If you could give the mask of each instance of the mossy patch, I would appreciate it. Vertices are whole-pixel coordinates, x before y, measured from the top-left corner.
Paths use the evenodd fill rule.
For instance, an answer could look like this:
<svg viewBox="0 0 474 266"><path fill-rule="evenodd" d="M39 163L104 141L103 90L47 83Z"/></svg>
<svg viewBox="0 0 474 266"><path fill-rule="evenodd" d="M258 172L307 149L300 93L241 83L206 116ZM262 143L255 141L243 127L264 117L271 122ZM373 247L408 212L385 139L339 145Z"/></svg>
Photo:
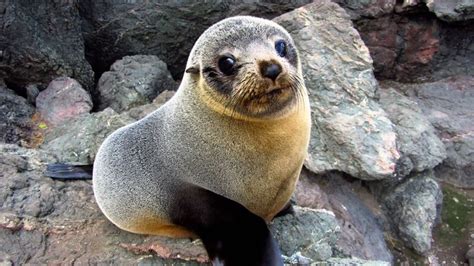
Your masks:
<svg viewBox="0 0 474 266"><path fill-rule="evenodd" d="M443 201L443 207L441 217L442 223L436 231L437 238L441 245L451 246L455 242L464 242L466 236L469 236L469 232L474 226L474 200L456 191L452 188L444 186L443 191L444 196Z"/></svg>

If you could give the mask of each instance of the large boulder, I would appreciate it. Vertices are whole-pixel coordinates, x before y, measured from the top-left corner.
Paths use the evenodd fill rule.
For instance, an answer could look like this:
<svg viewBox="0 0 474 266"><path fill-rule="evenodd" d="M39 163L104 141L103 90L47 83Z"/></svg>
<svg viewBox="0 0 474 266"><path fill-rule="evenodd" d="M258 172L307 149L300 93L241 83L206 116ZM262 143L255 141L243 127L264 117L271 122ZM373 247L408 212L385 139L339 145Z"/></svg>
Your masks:
<svg viewBox="0 0 474 266"><path fill-rule="evenodd" d="M370 185L374 192L378 196L393 229L406 246L411 248L421 255L426 255L431 248L432 238L432 231L434 227L440 220L441 208L443 196L440 185L434 179L433 171L427 171L420 173L416 173L410 176L401 182L387 181L380 181L374 182Z"/></svg>
<svg viewBox="0 0 474 266"><path fill-rule="evenodd" d="M35 111L33 106L28 103L26 99L18 95L13 91L2 85L0 85L0 142L7 143L13 143L20 144L20 141L29 138L32 129L31 118Z"/></svg>
<svg viewBox="0 0 474 266"><path fill-rule="evenodd" d="M85 90L82 87L76 80L68 77L62 77L52 80L46 89L40 92L36 98L36 104L37 110L45 121L54 126L59 125L69 120L73 119L82 114L88 113L91 111L93 103L90 94Z"/></svg>
<svg viewBox="0 0 474 266"><path fill-rule="evenodd" d="M404 169L397 169L397 173L403 176L408 175L412 170L419 172L426 170L432 169L443 161L446 157L446 150L444 145L436 134L435 130L431 124L425 117L416 102L391 88L388 82L383 85L384 88L378 91L380 98L379 102L384 109L395 126L399 148L402 156L400 165L405 165Z"/></svg>
<svg viewBox="0 0 474 266"><path fill-rule="evenodd" d="M328 1L318 1L273 19L287 29L293 37L299 49L306 86L309 91L312 116L312 129L308 160L304 163L309 170L318 173L333 170L343 171L356 177L369 180L386 178L394 173L396 162L399 156L396 146L396 135L392 124L383 110L374 100L374 96L377 85L372 69L372 61L368 51L344 10L337 5Z"/></svg>
<svg viewBox="0 0 474 266"><path fill-rule="evenodd" d="M338 237L334 246L335 252L340 256L355 257L368 260L374 260L391 262L393 257L385 242L384 235L384 225L383 221L386 219L376 200L365 187L362 186L358 180L349 177L340 173L332 173L324 175L315 175L304 169L301 174L297 186L295 197L296 204L303 207L322 208L329 210L335 214L340 226Z"/></svg>
<svg viewBox="0 0 474 266"><path fill-rule="evenodd" d="M474 188L474 107L472 103L474 102L474 78L467 76L458 76L436 82L410 84L390 83L391 87L403 92L410 97L413 101L417 102L420 109L436 130L436 133L446 147L447 157L443 162L435 168L436 176L457 186L470 188Z"/></svg>
<svg viewBox="0 0 474 266"><path fill-rule="evenodd" d="M0 78L4 78L8 83L21 87L31 83L39 83L46 85L53 79L60 76L69 76L74 78L90 90L93 86L93 73L91 67L85 58L84 43L82 36L81 21L76 3L69 1L6 1L0 5L0 27L3 31L0 35Z"/></svg>
<svg viewBox="0 0 474 266"><path fill-rule="evenodd" d="M471 0L424 0L430 11L434 12L437 17L448 22L464 21L474 19L474 2Z"/></svg>
<svg viewBox="0 0 474 266"><path fill-rule="evenodd" d="M332 212L325 210L317 210L306 208L294 207L295 213L276 218L271 225L271 230L281 247L282 254L291 257L297 253L314 261L326 260L333 257L334 247L341 231L335 216Z"/></svg>
<svg viewBox="0 0 474 266"><path fill-rule="evenodd" d="M309 0L283 1L252 0L248 1L200 1L196 2L190 1L170 1L160 2L146 1L139 4L135 2L119 2L111 0L102 1L86 0L78 3L83 21L84 36L87 49L87 56L97 73L101 73L107 70L112 63L126 55L141 54L151 54L156 55L168 65L173 76L178 79L184 71L186 60L194 43L204 30L216 22L229 16L242 15L251 15L268 18L274 17L312 1Z"/></svg>
<svg viewBox="0 0 474 266"><path fill-rule="evenodd" d="M97 89L100 95L99 100L100 104L98 108L102 110L108 107L112 108L115 112L121 112L137 106L149 103L161 92L165 90L175 90L178 86L172 78L167 68L166 64L157 57L152 55L137 55L135 56L126 56L120 60L116 61L111 67L110 71L103 73L98 83Z"/></svg>

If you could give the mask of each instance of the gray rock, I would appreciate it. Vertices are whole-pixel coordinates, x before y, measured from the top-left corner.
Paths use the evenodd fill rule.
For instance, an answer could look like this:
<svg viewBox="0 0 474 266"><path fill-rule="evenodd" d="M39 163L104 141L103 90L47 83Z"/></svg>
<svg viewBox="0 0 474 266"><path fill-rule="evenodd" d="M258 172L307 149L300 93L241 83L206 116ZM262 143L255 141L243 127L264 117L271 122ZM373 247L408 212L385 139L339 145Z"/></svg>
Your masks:
<svg viewBox="0 0 474 266"><path fill-rule="evenodd" d="M360 181L352 179L339 173L332 173L325 175L316 175L312 174L308 171L303 171L297 184L296 197L296 203L305 207L320 206L333 212L338 220L340 227L340 233L335 246L338 256L353 257L370 260L375 260L391 262L393 257L385 242L383 229L385 224L383 223L386 219L375 198L371 195L367 189L362 186ZM314 194L318 196L312 198L313 203L308 196L302 198L301 192L305 192L303 195L309 195Z"/></svg>
<svg viewBox="0 0 474 266"><path fill-rule="evenodd" d="M117 129L135 121L127 117L122 117L109 108L101 112L84 115L74 120L64 124L56 128L47 135L44 143L41 148L54 154L60 162L84 164L92 164L95 158L95 155L98 149L107 136Z"/></svg>
<svg viewBox="0 0 474 266"><path fill-rule="evenodd" d="M25 140L29 138L32 129L31 118L35 111L33 107L28 103L26 99L16 94L12 90L0 85L0 142L7 143L14 143L19 144L21 140Z"/></svg>
<svg viewBox="0 0 474 266"><path fill-rule="evenodd" d="M119 2L112 0L101 1L87 0L78 2L79 9L83 20L83 24L85 43L88 52L87 56L99 74L107 70L112 63L126 55L137 54L151 54L156 55L168 65L173 76L178 80L184 71L186 60L194 43L204 30L216 22L227 17L238 15L252 15L267 18L272 18L312 1L308 0L282 1L284 0L272 1L265 0L237 1L226 0L220 1L166 1L160 2L146 1L139 4L135 1L125 2Z"/></svg>
<svg viewBox="0 0 474 266"><path fill-rule="evenodd" d="M172 78L167 68L166 64L157 57L152 55L138 55L134 56L126 56L120 60L116 61L111 67L110 71L103 73L99 80L97 89L100 94L99 102L101 110L109 107L117 112L121 112L137 106L149 103L161 92L165 90L175 90L178 86Z"/></svg>
<svg viewBox="0 0 474 266"><path fill-rule="evenodd" d="M53 79L60 76L69 76L75 78L86 88L91 89L94 85L92 68L85 58L84 41L82 37L81 20L76 3L68 1L49 1L45 2L15 1L6 1L1 4L0 27L3 31L0 35L0 78L3 78L11 84L22 87L32 83L39 83L45 85Z"/></svg>
<svg viewBox="0 0 474 266"><path fill-rule="evenodd" d="M77 117L82 114L89 113L92 108L92 99L88 92L84 90L80 84L74 79L67 77L60 77L51 81L46 89L40 92L36 99L37 110L45 121L50 125L57 126Z"/></svg>
<svg viewBox="0 0 474 266"><path fill-rule="evenodd" d="M344 10L337 5L328 1L318 1L278 17L274 21L285 27L292 35L299 49L306 86L309 90L313 124L308 158L305 163L306 167L315 173L319 173L331 170L343 171L356 177L369 180L386 178L394 173L396 162L399 156L396 146L396 135L392 124L384 112L373 99L377 84L372 71L372 62L368 51Z"/></svg>
<svg viewBox="0 0 474 266"><path fill-rule="evenodd" d="M403 92L417 102L423 113L436 129L436 133L446 147L447 155L447 159L435 168L436 177L458 186L469 188L474 188L474 107L474 78L467 76L458 76L436 82L413 84L409 84L391 83L391 86Z"/></svg>
<svg viewBox="0 0 474 266"><path fill-rule="evenodd" d="M403 182L394 186L386 186L379 196L391 223L396 232L405 245L413 249L418 253L422 255L427 253L431 248L432 236L432 229L439 220L440 211L442 202L442 191L431 172L422 172L410 177Z"/></svg>
<svg viewBox="0 0 474 266"><path fill-rule="evenodd" d="M165 102L173 96L174 92L166 91L162 93L150 104L134 108L120 114L109 108L97 113L87 114L81 116L76 119L55 128L46 135L45 141L41 148L46 150L55 155L60 162L84 164L92 164L98 149L107 136L117 129L142 118L158 108Z"/></svg>
<svg viewBox="0 0 474 266"><path fill-rule="evenodd" d="M26 86L26 90L27 98L28 102L34 105L36 103L36 99L40 92L40 89L38 85L36 84L30 84Z"/></svg>
<svg viewBox="0 0 474 266"><path fill-rule="evenodd" d="M434 12L438 18L444 20L448 22L463 21L467 20L474 19L474 2L471 0L424 0L430 11Z"/></svg>
<svg viewBox="0 0 474 266"><path fill-rule="evenodd" d="M290 257L299 252L300 255L307 257L313 260L326 260L333 256L333 249L340 232L340 228L334 214L331 212L323 209L317 210L295 206L295 215L291 214L275 218L270 228L275 237L279 242L283 255Z"/></svg>
<svg viewBox="0 0 474 266"><path fill-rule="evenodd" d="M393 12L396 4L396 0L333 0L337 3L343 7L351 17L351 19L356 20L363 18L373 18L382 16L386 14L389 14Z"/></svg>
<svg viewBox="0 0 474 266"><path fill-rule="evenodd" d="M326 260L328 261L320 262L316 262L316 265L321 265L340 266L387 266L392 265L388 262L384 261L369 260L365 260L353 257L354 258L333 258Z"/></svg>
<svg viewBox="0 0 474 266"><path fill-rule="evenodd" d="M416 102L390 88L388 84L378 91L380 98L379 102L386 112L390 120L394 123L397 134L397 140L401 154L407 161L403 163L410 166L403 170L405 176L413 170L419 172L430 169L432 169L446 158L446 149L441 141L435 133L435 130L429 121L425 118Z"/></svg>

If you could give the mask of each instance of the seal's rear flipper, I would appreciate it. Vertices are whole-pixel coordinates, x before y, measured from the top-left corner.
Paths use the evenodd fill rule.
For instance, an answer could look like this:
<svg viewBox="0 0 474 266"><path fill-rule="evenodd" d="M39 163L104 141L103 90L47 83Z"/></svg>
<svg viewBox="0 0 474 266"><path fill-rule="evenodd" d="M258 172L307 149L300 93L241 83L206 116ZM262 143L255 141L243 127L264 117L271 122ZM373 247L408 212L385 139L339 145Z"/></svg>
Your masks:
<svg viewBox="0 0 474 266"><path fill-rule="evenodd" d="M170 213L172 216L173 223L186 227L195 233L201 238L208 253L210 259L214 265L220 265L231 266L235 265L276 266L283 265L280 251L277 243L271 234L264 220L249 211L241 205L233 201L207 190L191 185L180 185L175 194L177 196L173 202L173 206Z"/></svg>
<svg viewBox="0 0 474 266"><path fill-rule="evenodd" d="M71 179L92 179L92 165L73 165L67 164L58 163L54 164L48 164L44 175L50 177L54 179L60 179L64 180Z"/></svg>

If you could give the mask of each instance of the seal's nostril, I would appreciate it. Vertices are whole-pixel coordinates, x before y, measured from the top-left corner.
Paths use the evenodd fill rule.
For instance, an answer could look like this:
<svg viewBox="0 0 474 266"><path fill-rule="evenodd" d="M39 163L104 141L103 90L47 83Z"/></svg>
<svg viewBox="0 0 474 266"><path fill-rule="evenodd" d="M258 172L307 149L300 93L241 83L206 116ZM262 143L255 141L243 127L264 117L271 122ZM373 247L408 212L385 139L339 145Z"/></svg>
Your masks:
<svg viewBox="0 0 474 266"><path fill-rule="evenodd" d="M282 69L280 65L278 64L270 63L272 64L264 64L261 68L261 74L265 77L267 77L275 81L279 74L281 73Z"/></svg>

